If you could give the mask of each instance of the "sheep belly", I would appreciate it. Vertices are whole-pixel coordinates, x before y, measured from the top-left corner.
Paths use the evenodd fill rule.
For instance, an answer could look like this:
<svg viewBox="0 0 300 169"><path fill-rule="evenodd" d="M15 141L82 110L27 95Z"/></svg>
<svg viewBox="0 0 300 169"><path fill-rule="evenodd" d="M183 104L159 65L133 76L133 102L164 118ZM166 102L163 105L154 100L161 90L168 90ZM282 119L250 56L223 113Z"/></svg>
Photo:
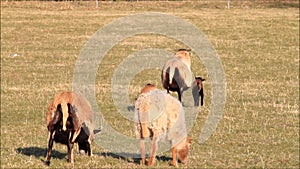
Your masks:
<svg viewBox="0 0 300 169"><path fill-rule="evenodd" d="M71 131L69 130L64 131L60 129L55 131L54 140L55 142L63 144L68 144L68 142L70 134ZM84 131L81 127L81 129L80 133L77 137L75 141L76 142L80 143L83 142L87 142L89 137Z"/></svg>
<svg viewBox="0 0 300 169"><path fill-rule="evenodd" d="M64 131L60 129L55 131L54 140L55 142L67 145L68 143L70 132L70 130L68 130Z"/></svg>

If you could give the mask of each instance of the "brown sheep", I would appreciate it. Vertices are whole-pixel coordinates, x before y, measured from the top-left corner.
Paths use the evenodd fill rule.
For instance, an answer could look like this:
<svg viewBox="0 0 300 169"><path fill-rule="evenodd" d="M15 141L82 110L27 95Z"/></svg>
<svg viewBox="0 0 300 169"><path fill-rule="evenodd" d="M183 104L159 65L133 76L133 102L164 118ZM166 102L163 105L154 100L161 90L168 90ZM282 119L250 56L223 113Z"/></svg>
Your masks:
<svg viewBox="0 0 300 169"><path fill-rule="evenodd" d="M148 161L148 165L151 166L154 164L157 150L157 142L161 139L166 139L171 141L172 145L172 161L174 166L177 166L177 153L179 154L179 158L182 163L186 163L187 161L188 150L189 150L191 143L191 139L187 135L184 112L183 108L180 102L176 99L170 95L160 90L154 88L155 86L148 85L141 91L146 91L139 96L135 104L135 115L136 121L135 128L136 134L140 140L140 148L142 161L142 164L145 164L145 147L144 138L150 137L152 141L150 151L150 156Z"/></svg>
<svg viewBox="0 0 300 169"><path fill-rule="evenodd" d="M195 80L191 71L191 65L190 50L188 49L180 49L175 53L175 57L167 61L163 67L161 74L162 86L166 89L169 94L171 92L169 91L177 92L178 96L178 99L181 103L182 99L182 95L184 91L191 87L192 87L193 94L194 100L194 105L197 106L199 105L199 96L201 96L201 107L203 104L203 100L204 96L202 80L203 81L206 79L201 80L197 77ZM195 92L198 90L200 92Z"/></svg>
<svg viewBox="0 0 300 169"><path fill-rule="evenodd" d="M169 91L177 92L179 101L181 102L181 96L183 92L183 91L187 90L187 88L191 87L192 82L194 81L193 76L191 70L191 63L189 50L184 49L180 49L175 53L175 57L167 61L163 67L161 74L161 77L163 88L165 88L169 94Z"/></svg>
<svg viewBox="0 0 300 169"><path fill-rule="evenodd" d="M80 153L83 151L90 156L92 155L90 145L94 138L94 126L93 122L94 114L88 101L83 97L77 94L70 92L63 92L56 95L53 101L49 104L48 109L46 116L46 122L47 128L49 132L48 147L45 164L50 165L51 154L52 152L53 141L67 145L68 151L68 162L72 163L74 162L73 151L73 147L74 143L78 143Z"/></svg>
<svg viewBox="0 0 300 169"><path fill-rule="evenodd" d="M201 101L200 102L202 107L204 103L204 92L203 83L205 80L204 78L200 77L196 77L195 80L192 85L192 92L194 100L194 104L195 106L199 106L199 97L201 97Z"/></svg>

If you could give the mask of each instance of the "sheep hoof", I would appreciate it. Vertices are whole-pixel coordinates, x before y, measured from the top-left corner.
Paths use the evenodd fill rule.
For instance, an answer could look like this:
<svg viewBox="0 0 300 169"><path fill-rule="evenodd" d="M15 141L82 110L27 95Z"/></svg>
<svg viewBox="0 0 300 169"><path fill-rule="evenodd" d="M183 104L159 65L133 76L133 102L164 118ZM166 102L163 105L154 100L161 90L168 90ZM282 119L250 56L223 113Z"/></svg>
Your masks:
<svg viewBox="0 0 300 169"><path fill-rule="evenodd" d="M140 165L145 165L145 159L141 159L140 161Z"/></svg>
<svg viewBox="0 0 300 169"><path fill-rule="evenodd" d="M50 166L50 161L45 161L45 165Z"/></svg>
<svg viewBox="0 0 300 169"><path fill-rule="evenodd" d="M67 157L67 162L70 163L74 163L74 160L68 159Z"/></svg>

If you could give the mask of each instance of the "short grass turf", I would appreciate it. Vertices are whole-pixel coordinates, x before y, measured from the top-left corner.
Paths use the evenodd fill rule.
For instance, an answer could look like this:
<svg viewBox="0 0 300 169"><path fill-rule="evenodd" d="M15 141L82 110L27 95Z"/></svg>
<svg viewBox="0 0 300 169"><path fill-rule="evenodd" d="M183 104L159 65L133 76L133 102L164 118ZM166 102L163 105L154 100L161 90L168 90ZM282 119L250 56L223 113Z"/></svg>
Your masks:
<svg viewBox="0 0 300 169"><path fill-rule="evenodd" d="M43 162L46 152L48 134L45 123L46 106L56 93L67 90L72 90L73 71L77 59L83 46L93 34L97 30L115 19L133 14L151 11L168 13L185 19L196 26L205 33L215 48L222 62L226 78L226 88L227 96L223 117L213 135L204 144L198 144L198 138L211 107L211 82L203 63L193 54L192 69L194 73L208 79L205 83L205 105L201 110L189 134L194 140L190 153L188 164L178 164L183 168L299 168L299 6L298 1L261 1L255 3L251 1L232 1L230 10L226 9L227 1L152 2L101 2L96 10L94 2L9 2L1 1L1 168L44 168ZM121 41L110 50L102 61L95 82L97 103L102 110L105 118L116 130L128 136L134 137L133 123L119 115L112 101L111 90L111 80L114 71L127 56L142 49L153 48L160 48L171 52L179 48L188 47L172 38L156 35L138 35ZM94 157L81 156L75 153L75 165L66 164L67 151L65 146L55 144L50 168L148 168L139 164L138 159L124 158L115 155L94 143L92 147L94 151ZM154 83L160 88L160 70L152 69L137 74L130 84L130 98L133 102L143 84ZM171 152L160 153L154 168L171 168Z"/></svg>

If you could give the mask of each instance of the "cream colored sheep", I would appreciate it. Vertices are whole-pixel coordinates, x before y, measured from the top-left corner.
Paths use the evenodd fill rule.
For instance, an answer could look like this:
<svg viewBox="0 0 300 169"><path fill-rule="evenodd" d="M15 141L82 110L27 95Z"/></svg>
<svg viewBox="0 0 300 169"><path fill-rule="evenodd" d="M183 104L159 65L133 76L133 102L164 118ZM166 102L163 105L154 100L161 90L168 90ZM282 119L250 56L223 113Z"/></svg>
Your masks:
<svg viewBox="0 0 300 169"><path fill-rule="evenodd" d="M161 139L166 139L171 141L172 147L172 151L173 165L177 167L177 160L176 156L179 152L179 158L184 164L187 160L188 150L191 144L191 139L187 135L184 112L184 110L180 102L176 99L170 95L163 91L156 89L148 85L144 88L151 88L151 90L143 89L147 91L140 94L135 104L135 117L136 121L135 128L136 134L140 140L140 148L141 152L142 164L145 164L145 150L144 139L148 137L152 139L148 164L150 166L154 165L157 148L157 142Z"/></svg>

